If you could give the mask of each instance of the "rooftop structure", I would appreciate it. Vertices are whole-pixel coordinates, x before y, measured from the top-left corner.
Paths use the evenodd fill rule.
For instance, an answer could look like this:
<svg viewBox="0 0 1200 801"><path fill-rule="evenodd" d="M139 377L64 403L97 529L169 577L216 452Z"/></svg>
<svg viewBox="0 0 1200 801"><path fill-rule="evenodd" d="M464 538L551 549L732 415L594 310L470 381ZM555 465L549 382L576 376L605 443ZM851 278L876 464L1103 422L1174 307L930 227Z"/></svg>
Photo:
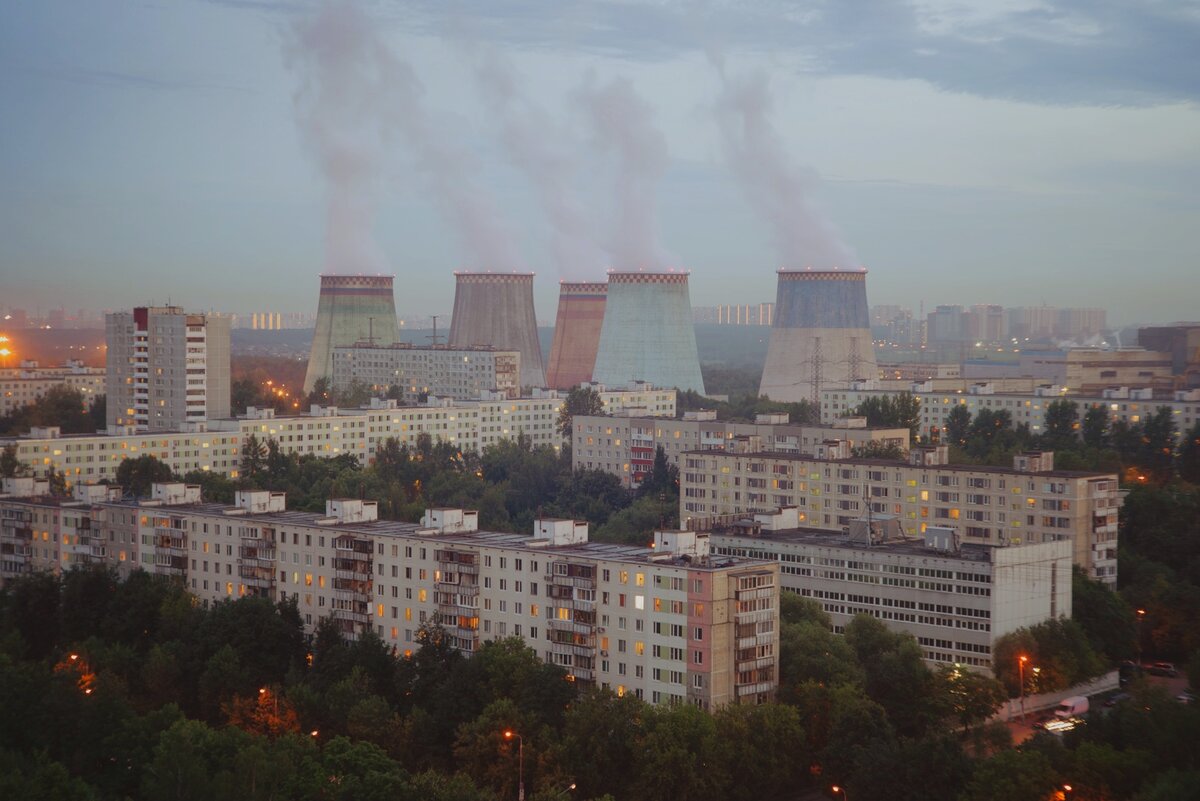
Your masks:
<svg viewBox="0 0 1200 801"><path fill-rule="evenodd" d="M460 272L455 274L456 280L455 300L448 343L453 347L484 345L520 353L520 386L525 387L546 387L546 379L538 336L533 296L533 273L494 273Z"/></svg>
<svg viewBox="0 0 1200 801"><path fill-rule="evenodd" d="M396 342L398 334L393 291L393 276L335 275L321 275L320 290L314 334L303 388L306 393L311 391L319 378L333 378L333 353L335 348L349 346L362 342L370 344Z"/></svg>
<svg viewBox="0 0 1200 801"><path fill-rule="evenodd" d="M607 298L607 284L600 282L561 282L559 302L547 373L547 385L553 388L567 390L592 380Z"/></svg>

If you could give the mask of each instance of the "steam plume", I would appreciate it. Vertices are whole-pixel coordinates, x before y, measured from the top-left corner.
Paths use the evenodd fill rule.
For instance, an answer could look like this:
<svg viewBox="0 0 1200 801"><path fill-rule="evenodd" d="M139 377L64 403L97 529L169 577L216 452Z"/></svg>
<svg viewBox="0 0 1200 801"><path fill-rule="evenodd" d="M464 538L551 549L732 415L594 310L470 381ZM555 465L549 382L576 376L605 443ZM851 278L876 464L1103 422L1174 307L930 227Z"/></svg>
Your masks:
<svg viewBox="0 0 1200 801"><path fill-rule="evenodd" d="M327 262L338 272L366 271L363 267L344 267L340 264L362 265L365 252L375 261L383 261L370 234L374 217L374 175L381 170L385 146L395 132L404 138L449 221L457 229L472 269L514 270L522 264L496 205L471 177L479 170L467 150L455 142L448 124L436 119L424 103L424 88L409 64L396 56L376 34L369 19L353 1L324 2L314 18L297 23L291 54L304 80L296 99L301 125L313 145L329 186L329 225L327 235Z"/></svg>
<svg viewBox="0 0 1200 801"><path fill-rule="evenodd" d="M808 265L825 268L856 265L854 253L842 240L836 228L811 201L810 192L817 182L816 174L794 163L789 157L771 120L772 99L766 75L758 73L738 79L728 77L718 63L722 86L715 112L727 161L738 179L750 203L770 224L782 268L794 269Z"/></svg>
<svg viewBox="0 0 1200 801"><path fill-rule="evenodd" d="M475 71L477 81L493 115L500 121L502 142L513 164L524 173L535 189L540 203L553 229L551 255L561 278L598 278L606 264L604 256L596 241L591 225L572 185L575 167L569 148L569 137L561 124L556 124L549 114L520 91L516 74L510 62L493 51L478 59Z"/></svg>
<svg viewBox="0 0 1200 801"><path fill-rule="evenodd" d="M587 85L580 94L592 129L599 144L615 156L616 207L614 232L608 246L617 268L623 270L642 268L661 269L666 263L658 244L656 220L657 187L666 169L668 154L665 138L652 122L652 111L627 79L615 79L604 86Z"/></svg>

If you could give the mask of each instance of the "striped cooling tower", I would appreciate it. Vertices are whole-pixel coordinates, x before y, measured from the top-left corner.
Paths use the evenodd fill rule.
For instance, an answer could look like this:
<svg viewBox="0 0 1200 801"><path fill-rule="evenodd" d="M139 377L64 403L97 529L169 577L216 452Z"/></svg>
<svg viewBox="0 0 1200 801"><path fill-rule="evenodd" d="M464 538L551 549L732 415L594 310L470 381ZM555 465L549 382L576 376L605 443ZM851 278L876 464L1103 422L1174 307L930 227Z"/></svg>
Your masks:
<svg viewBox="0 0 1200 801"><path fill-rule="evenodd" d="M545 387L546 381L538 336L533 296L533 273L456 273L456 292L448 341L451 346L485 345L504 350L520 351L521 387Z"/></svg>
<svg viewBox="0 0 1200 801"><path fill-rule="evenodd" d="M820 404L820 390L847 387L853 380L877 378L877 370L871 337L865 283L866 271L782 271L778 271L778 286L774 320L759 393L781 402L811 401Z"/></svg>
<svg viewBox="0 0 1200 801"><path fill-rule="evenodd" d="M397 322L394 301L392 276L322 275L316 322L304 387L304 392L309 392L320 377L332 379L333 371L332 359L334 347L350 346L357 342L370 340L378 344L389 345L398 340Z"/></svg>
<svg viewBox="0 0 1200 801"><path fill-rule="evenodd" d="M566 390L592 380L605 309L608 285L598 282L561 282L559 302L547 373L548 387Z"/></svg>
<svg viewBox="0 0 1200 801"><path fill-rule="evenodd" d="M607 299L592 380L611 386L624 385L633 380L644 380L657 386L704 392L690 304L687 273L614 272L609 274Z"/></svg>

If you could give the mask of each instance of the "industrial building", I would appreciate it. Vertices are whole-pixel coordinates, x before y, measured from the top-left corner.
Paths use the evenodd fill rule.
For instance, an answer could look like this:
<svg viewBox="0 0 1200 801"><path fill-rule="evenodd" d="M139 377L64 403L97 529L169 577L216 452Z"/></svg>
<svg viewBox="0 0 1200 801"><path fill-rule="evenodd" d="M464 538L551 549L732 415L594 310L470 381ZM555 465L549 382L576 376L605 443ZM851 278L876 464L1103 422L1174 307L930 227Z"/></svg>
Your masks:
<svg viewBox="0 0 1200 801"><path fill-rule="evenodd" d="M608 290L603 322L592 380L605 384L618 385L634 380L646 381L658 386L704 392L693 323L688 285L689 274L685 272L611 272L608 276Z"/></svg>
<svg viewBox="0 0 1200 801"><path fill-rule="evenodd" d="M400 406L394 401L374 400L369 407L354 410L315 406L306 414L276 418L272 410L249 409L246 417L207 421L186 431L139 434L62 435L56 427L32 429L27 436L0 439L0 446L15 445L17 458L33 474L42 478L53 468L70 482L112 480L122 460L151 454L180 474L204 469L237 478L244 441L252 434L262 441L274 440L282 452L323 456L354 455L362 464L369 464L379 446L391 438L413 447L426 434L435 442L450 442L465 451L478 452L490 445L525 435L534 446L562 447L564 441L556 426L566 393L542 389L529 398L511 399L497 395L474 401L456 401L434 398L420 406ZM674 417L676 392L637 384L623 390L596 385L605 411Z"/></svg>
<svg viewBox="0 0 1200 801"><path fill-rule="evenodd" d="M759 393L780 402L818 401L823 389L850 385L855 380L875 378L877 373L866 294L866 271L801 271L779 270L774 318Z"/></svg>
<svg viewBox="0 0 1200 801"><path fill-rule="evenodd" d="M62 386L79 391L88 407L94 402L96 396L106 394L106 368L86 367L81 360L68 360L62 367L40 367L37 361L23 360L17 368L0 368L0 416L8 415L17 409L35 402L53 387Z"/></svg>
<svg viewBox="0 0 1200 801"><path fill-rule="evenodd" d="M497 393L511 399L520 396L520 355L517 351L496 349L488 346L456 347L441 345L419 346L406 343L394 343L386 346L363 344L335 348L333 352L332 388L340 392L359 382L378 394L397 389L402 403L417 403L429 395L464 400L479 399L482 393Z"/></svg>
<svg viewBox="0 0 1200 801"><path fill-rule="evenodd" d="M911 634L919 643L925 659L933 665L961 664L990 670L994 643L1008 633L1072 613L1071 544L1064 540L997 548L961 543L951 529L931 525L921 537L900 535L896 518L886 515L852 521L846 532L800 527L795 506L756 514L734 517L711 530L713 553L778 562L782 588L818 602L831 619L834 632L840 634L857 613L871 615L895 631Z"/></svg>
<svg viewBox="0 0 1200 801"><path fill-rule="evenodd" d="M230 415L230 317L222 315L184 312L179 306L139 307L130 312L111 313L106 316L107 357L106 376L106 423L108 427L143 432L173 431L215 417Z"/></svg>
<svg viewBox="0 0 1200 801"><path fill-rule="evenodd" d="M477 530L477 512L431 508L420 524L378 520L375 501L330 499L323 514L286 511L283 492L239 491L234 505L204 503L197 486L158 483L147 500L98 499L91 524L99 542L111 544L103 559L129 570L133 565L178 581L205 604L250 595L296 601L306 630L312 634L321 618L332 617L346 637L354 638L371 629L399 652L412 653L421 625L442 625L452 645L468 656L489 640L518 636L546 662L561 666L573 681L633 694L653 703L691 703L710 710L731 703L761 703L773 699L778 684L779 568L775 563L710 554L708 537L677 531L657 532L653 548L588 542L587 524L573 520L539 519L529 535ZM37 569L58 569L75 563L64 556L76 541L69 526L21 520L12 530L30 531L29 540L43 543L47 555ZM17 520L24 509L50 508L54 502L35 498L0 497L0 521Z"/></svg>
<svg viewBox="0 0 1200 801"><path fill-rule="evenodd" d="M1118 514L1121 503L1116 474L1054 470L1053 452L1035 452L1016 455L1012 468L948 464L946 446L912 448L907 461L852 458L848 448L829 447L821 458L806 455L763 452L758 437L734 440L734 448L724 451L694 451L685 453L680 475L680 518L685 527L706 527L704 519L795 506L799 525L839 532L866 515L891 515L897 519L903 536L922 537L929 526L952 527L961 542L995 547L1069 540L1073 561L1095 579L1116 586Z"/></svg>
<svg viewBox="0 0 1200 801"><path fill-rule="evenodd" d="M547 385L552 388L568 390L592 379L602 327L607 297L607 284L600 282L561 282L558 308L547 373Z"/></svg>
<svg viewBox="0 0 1200 801"><path fill-rule="evenodd" d="M868 427L864 418L843 418L826 425L791 424L785 413L759 414L753 424L717 420L715 411L687 411L682 419L670 419L648 415L576 416L573 422L572 461L574 469L599 469L620 477L623 486L637 488L652 468L657 447L662 447L669 462L680 469L682 454L689 451L727 448L737 437L758 436L766 450L815 455L831 440L848 441L852 448L874 443L884 446L894 446L903 453L908 451L910 437L908 429Z"/></svg>
<svg viewBox="0 0 1200 801"><path fill-rule="evenodd" d="M522 388L547 387L543 361L537 333L537 320L534 306L532 273L496 273L456 272L455 298L448 344L452 347L488 346L520 353L520 384Z"/></svg>
<svg viewBox="0 0 1200 801"><path fill-rule="evenodd" d="M322 378L333 379L333 353L336 347L350 346L360 342L370 344L395 342L399 340L393 292L393 276L335 275L322 275L314 333L303 389L305 393L311 392L316 382Z"/></svg>

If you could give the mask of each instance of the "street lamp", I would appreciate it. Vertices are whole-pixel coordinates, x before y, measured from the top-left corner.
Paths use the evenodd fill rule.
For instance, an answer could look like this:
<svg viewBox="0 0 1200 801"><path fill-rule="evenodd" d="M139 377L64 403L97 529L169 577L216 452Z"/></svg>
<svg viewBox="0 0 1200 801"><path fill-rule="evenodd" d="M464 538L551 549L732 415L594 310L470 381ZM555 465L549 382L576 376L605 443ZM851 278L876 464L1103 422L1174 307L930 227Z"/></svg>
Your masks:
<svg viewBox="0 0 1200 801"><path fill-rule="evenodd" d="M832 792L836 794L840 792L844 801L848 801L848 797L845 788L840 786L835 785L831 787Z"/></svg>
<svg viewBox="0 0 1200 801"><path fill-rule="evenodd" d="M1025 712L1025 708L1024 697L1025 693L1024 680L1024 666L1028 659L1027 655L1020 655L1018 658L1019 668L1020 698L1021 716L1023 721L1026 717Z"/></svg>
<svg viewBox="0 0 1200 801"><path fill-rule="evenodd" d="M1137 653L1137 662L1139 669L1142 665L1142 623L1146 613L1144 609L1137 609L1136 641Z"/></svg>
<svg viewBox="0 0 1200 801"><path fill-rule="evenodd" d="M504 731L504 737L510 740L515 737L518 741L519 751L519 773L518 796L518 801L524 801L525 797L525 793L523 779L523 736L511 730Z"/></svg>

